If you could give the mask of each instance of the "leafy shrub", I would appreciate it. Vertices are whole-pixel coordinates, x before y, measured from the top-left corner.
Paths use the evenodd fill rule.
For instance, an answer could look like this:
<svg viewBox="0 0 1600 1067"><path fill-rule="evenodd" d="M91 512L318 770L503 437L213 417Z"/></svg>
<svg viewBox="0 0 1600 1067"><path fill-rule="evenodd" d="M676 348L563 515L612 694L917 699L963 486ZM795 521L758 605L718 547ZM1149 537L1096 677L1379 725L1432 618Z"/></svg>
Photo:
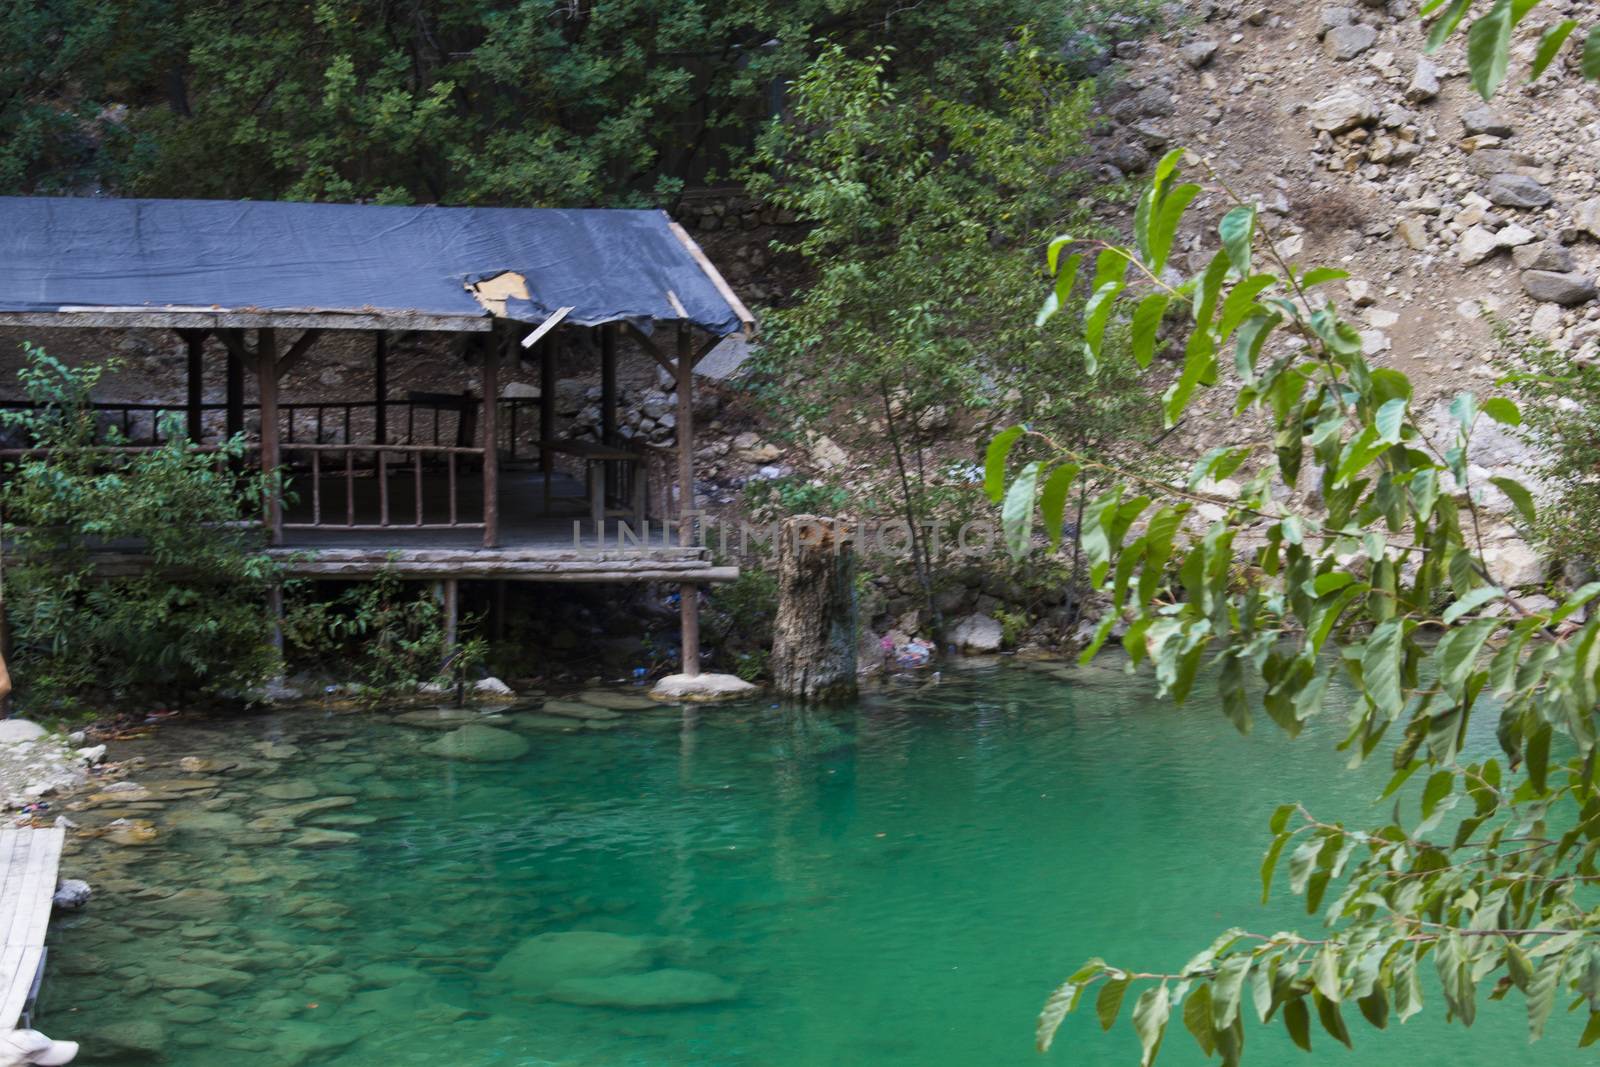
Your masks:
<svg viewBox="0 0 1600 1067"><path fill-rule="evenodd" d="M2 498L11 553L6 574L6 608L13 635L14 672L24 701L67 703L97 691L128 697L237 691L262 681L278 666L264 603L276 576L257 519L267 480L238 466L247 447L241 437L206 452L187 442L180 420L165 427L167 443L151 450L119 453L116 429L101 434L111 445L96 444L98 424L89 396L107 365L71 369L34 346L27 346L27 363L18 376L32 409L0 413L0 421L38 451L8 464ZM138 552L153 564L131 575L102 574L95 557L111 546Z"/></svg>
<svg viewBox="0 0 1600 1067"><path fill-rule="evenodd" d="M446 629L444 607L426 586L404 582L392 572L381 573L371 581L356 583L329 598L321 598L312 583L294 583L286 589L284 632L286 645L303 657L353 675L365 698L376 701L412 694L423 684L459 685L487 655L488 645L481 637L471 637L451 647ZM459 619L458 629L467 633L479 624L476 618Z"/></svg>

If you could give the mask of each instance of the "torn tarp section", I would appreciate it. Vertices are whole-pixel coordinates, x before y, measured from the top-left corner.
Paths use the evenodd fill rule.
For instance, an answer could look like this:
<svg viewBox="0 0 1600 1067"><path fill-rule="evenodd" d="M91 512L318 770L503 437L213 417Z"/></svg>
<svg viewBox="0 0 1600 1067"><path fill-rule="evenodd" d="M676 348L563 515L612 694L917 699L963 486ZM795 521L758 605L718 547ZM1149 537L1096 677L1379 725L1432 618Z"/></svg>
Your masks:
<svg viewBox="0 0 1600 1067"><path fill-rule="evenodd" d="M498 292L493 313L521 321L539 323L560 307L571 306L568 320L585 326L621 320L687 321L724 337L744 328L743 317L663 211L647 210L404 207L275 202L0 197L0 311L36 312L96 308L469 316L491 313L468 287L510 272L520 276L527 291Z"/></svg>

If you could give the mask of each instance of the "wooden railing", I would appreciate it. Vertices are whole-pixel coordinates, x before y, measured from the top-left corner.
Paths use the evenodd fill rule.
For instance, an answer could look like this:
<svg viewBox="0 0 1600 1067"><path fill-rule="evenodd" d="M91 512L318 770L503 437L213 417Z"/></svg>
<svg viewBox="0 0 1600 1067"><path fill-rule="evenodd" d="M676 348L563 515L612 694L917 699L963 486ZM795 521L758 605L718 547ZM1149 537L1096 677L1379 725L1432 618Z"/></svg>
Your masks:
<svg viewBox="0 0 1600 1067"><path fill-rule="evenodd" d="M356 444L363 438L369 447L375 445L378 404L376 400L281 402L279 406L282 444ZM438 399L390 399L382 405L386 414L384 443L461 447L462 405L477 402L465 397L453 403ZM125 445L155 447L169 440L162 430L164 416L186 418L189 408L179 403L95 402L92 409L102 416L102 427L116 426ZM511 460L537 458L538 398L501 398L497 437L501 454ZM29 401L0 399L0 410L26 410L38 406ZM227 411L227 404L211 402L200 405L201 415ZM243 406L245 412L259 412L259 404L251 403ZM403 420L404 434L394 433ZM534 435L523 440L530 429Z"/></svg>
<svg viewBox="0 0 1600 1067"><path fill-rule="evenodd" d="M486 521L461 521L459 465L460 457L470 457L481 465L485 451L480 448L434 445L284 444L285 461L294 453L309 454L311 521L285 521L284 529L319 529L334 528L483 529ZM447 479L443 501L448 519L430 520L426 488L424 459L438 457ZM410 522L399 518L392 506L391 470L403 471L409 466L412 477L412 513ZM343 521L325 519L323 483L325 472L343 483ZM370 480L376 487L378 502L376 521L358 521L357 485ZM343 463L326 464L323 457L343 455ZM410 458L408 462L393 463L390 458L395 452ZM358 466L357 457L372 457L365 463Z"/></svg>

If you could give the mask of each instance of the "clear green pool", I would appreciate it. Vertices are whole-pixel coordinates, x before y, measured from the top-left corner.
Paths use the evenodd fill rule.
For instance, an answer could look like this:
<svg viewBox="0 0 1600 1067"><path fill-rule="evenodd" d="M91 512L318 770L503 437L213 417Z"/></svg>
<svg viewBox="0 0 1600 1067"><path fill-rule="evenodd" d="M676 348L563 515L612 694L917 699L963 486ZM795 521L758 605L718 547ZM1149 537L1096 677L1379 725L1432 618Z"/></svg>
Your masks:
<svg viewBox="0 0 1600 1067"><path fill-rule="evenodd" d="M1344 772L1333 721L1292 743L1266 727L1245 739L1204 703L1180 711L1153 701L1146 683L1103 669L1071 675L1014 666L946 676L939 685L866 698L856 707L809 713L764 705L625 713L613 728L563 731L539 715L500 722L532 743L521 759L467 764L420 751L442 733L367 714L297 713L163 727L154 737L116 744L112 756L147 760L128 777L151 788L72 815L90 829L116 816L151 819L160 833L151 845L88 844L64 866L98 886L89 911L56 923L40 1026L86 1043L82 1063L145 1064L155 1048L177 1067L455 1065L1031 1065L1032 1020L1048 988L1090 954L1150 969L1173 969L1225 926L1313 928L1287 899L1261 907L1256 872L1271 807L1301 797L1326 816L1364 823L1383 771ZM1518 1004L1486 1005L1473 1031L1445 1025L1436 999L1424 1015L1384 1036L1358 1027L1353 1055L1324 1038L1311 1062L1363 1065L1584 1063L1567 1020L1530 1052ZM525 958L531 938L592 931L625 968L699 972L619 985L568 979L566 1003L542 998L558 960ZM1130 1029L1105 1034L1087 1017L1071 1019L1047 1062L1088 1065L1137 1063ZM1258 1065L1307 1062L1278 1031L1250 1030L1247 1057ZM294 818L261 813L304 797L355 797L355 802ZM316 827L355 836L340 848L290 847ZM1161 1062L1203 1062L1186 1033L1173 1032ZM725 998L672 1009L617 1005L665 996ZM176 766L184 754L241 765L217 772Z"/></svg>

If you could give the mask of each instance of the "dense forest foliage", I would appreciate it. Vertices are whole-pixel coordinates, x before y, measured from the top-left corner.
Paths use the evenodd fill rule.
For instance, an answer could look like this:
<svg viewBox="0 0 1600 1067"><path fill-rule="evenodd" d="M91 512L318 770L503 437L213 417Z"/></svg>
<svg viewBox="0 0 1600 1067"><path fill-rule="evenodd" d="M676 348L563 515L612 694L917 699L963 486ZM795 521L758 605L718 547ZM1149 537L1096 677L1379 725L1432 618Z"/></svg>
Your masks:
<svg viewBox="0 0 1600 1067"><path fill-rule="evenodd" d="M904 3L893 0L735 0L714 4L627 0L501 0L497 2L350 0L286 3L150 0L113 4L76 0L0 4L0 193L113 193L173 197L232 197L526 206L667 204L687 184L726 178L764 121L783 112L785 87L832 44L858 55L893 48L893 77L901 86L977 98L988 90L984 75L1026 29L1041 49L1075 61L1098 54L1093 28L1130 4L1097 0L1046 12L1022 0Z"/></svg>

